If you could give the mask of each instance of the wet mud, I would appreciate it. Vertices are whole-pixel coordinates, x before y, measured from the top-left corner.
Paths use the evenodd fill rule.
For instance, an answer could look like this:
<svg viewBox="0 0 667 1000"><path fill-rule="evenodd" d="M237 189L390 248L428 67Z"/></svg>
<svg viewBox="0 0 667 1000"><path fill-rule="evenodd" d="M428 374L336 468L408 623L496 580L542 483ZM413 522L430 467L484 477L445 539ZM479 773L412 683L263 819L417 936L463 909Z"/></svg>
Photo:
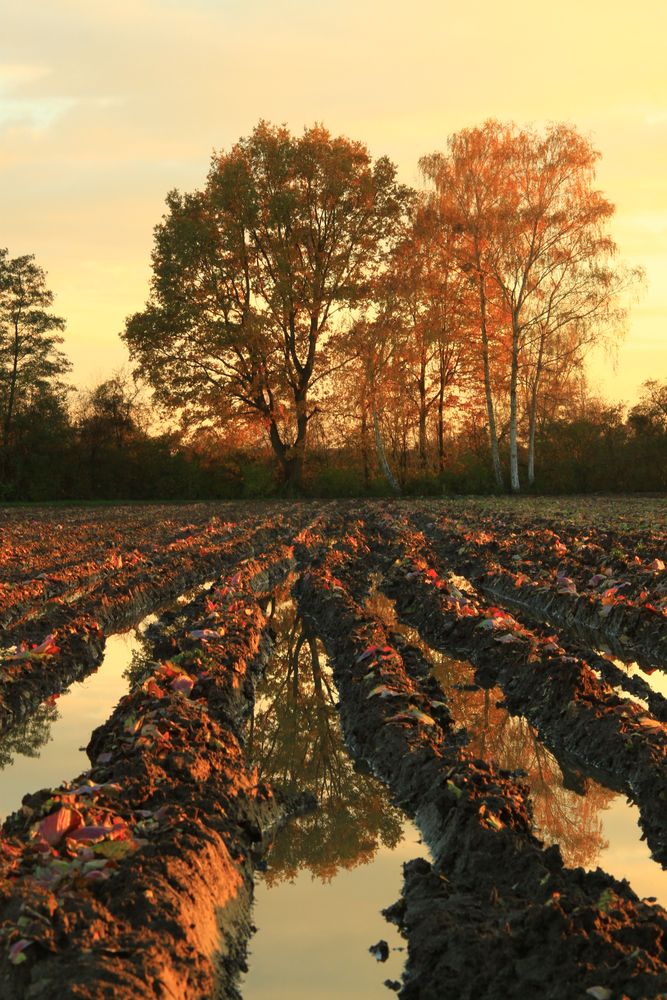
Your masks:
<svg viewBox="0 0 667 1000"><path fill-rule="evenodd" d="M365 616L342 583L341 561L334 559L335 573L325 566L303 574L296 588L302 613L312 616L330 654L341 696L341 714L350 745L388 784L400 805L413 815L431 849L435 863L417 863L418 886L408 866L405 896L388 914L407 933L410 953L402 996L533 996L539 980L541 995L559 997L582 995L599 985L631 997L658 996L667 988L663 949L666 915L662 910L638 899L628 885L602 873L564 868L558 847L544 848L533 833L533 820L526 790L515 780L467 752L453 728L445 699L414 647L401 653L379 620Z"/></svg>
<svg viewBox="0 0 667 1000"><path fill-rule="evenodd" d="M615 776L640 807L643 826L654 855L664 863L667 857L667 728L641 706L618 695L609 685L599 679L586 661L564 649L555 635L535 632L520 625L511 614L463 596L458 588L433 568L434 559L421 556L406 558L394 566L384 586L395 600L398 613L417 627L431 645L466 656L476 668L478 680L485 686L499 685L513 714L524 714L535 726L548 746Z"/></svg>
<svg viewBox="0 0 667 1000"><path fill-rule="evenodd" d="M188 554L187 560L165 560L164 566L133 572L129 580L108 581L71 604L54 604L23 624L3 633L0 657L0 736L21 724L48 697L57 694L98 667L103 656L105 636L132 626L141 618L217 573L226 573L292 536L292 527L279 521L273 525L265 521L231 537L227 531L222 542L198 547L198 551Z"/></svg>
<svg viewBox="0 0 667 1000"><path fill-rule="evenodd" d="M266 831L287 809L245 764L240 733L252 701L252 677L266 661L271 647L266 620L257 600L274 567L289 570L290 558L282 552L269 564L251 563L182 611L187 625L179 637L167 635L170 656L152 661L141 684L122 700L108 722L94 732L88 751L92 767L68 785L24 797L23 807L6 821L3 830L2 915L4 944L0 996L53 996L57 985L58 996L101 997L234 995L236 978L243 963L250 922L253 854L262 843Z"/></svg>
<svg viewBox="0 0 667 1000"><path fill-rule="evenodd" d="M146 632L152 654L132 669L129 693L89 741L91 768L68 783L27 795L0 835L0 997L162 997L239 997L253 923L253 883L258 868L270 879L356 867L399 833L404 814L415 821L431 856L407 863L401 899L386 899L386 915L406 939L407 965L391 987L408 1000L454 997L647 998L667 996L667 912L636 894L627 881L593 868L592 842L602 841L592 818L548 816L551 799L536 794L534 769L550 789L556 779L583 801L593 772L606 788L620 788L638 803L647 840L656 858L667 859L664 698L641 675L625 672L588 639L553 629L554 615L531 601L532 622L499 591L489 604L483 579L465 550L455 560L436 532L432 504L411 512L392 502L291 507L246 521L196 556L190 534L150 570L142 564L69 594L69 604L23 618L27 637L19 659L4 658L0 693L6 696L5 718L22 725L31 711L31 684L38 702L87 652L66 643L90 635L90 661L99 662L105 636L127 615L139 617L178 589L222 573L214 587L161 616ZM663 667L665 615L656 610L649 634L627 617L648 586L659 610L663 583L653 533L614 547L611 573L628 575L628 602L609 598L604 628ZM578 588L610 542L598 528L583 539L563 529L556 543L540 526L522 559L538 560L545 545L543 586L562 587L564 562ZM506 539L489 539L489 561L504 571ZM460 661L454 682L435 661L439 649ZM47 621L55 637L39 650ZM339 722L348 752L341 754Z"/></svg>
<svg viewBox="0 0 667 1000"><path fill-rule="evenodd" d="M642 562L637 556L638 566L628 561L609 558L609 550L616 544L607 537L604 546L590 541L578 544L579 563L562 557L567 547L555 533L547 529L549 544L542 544L536 552L524 535L511 537L502 546L479 527L463 532L419 515L413 519L416 526L427 528L433 551L455 571L466 576L491 599L522 604L535 616L567 628L579 628L610 643L619 655L631 653L636 660L651 669L667 662L667 639L664 616L658 608L667 591L664 569L650 568L663 562L656 558ZM527 552L519 555L527 544Z"/></svg>

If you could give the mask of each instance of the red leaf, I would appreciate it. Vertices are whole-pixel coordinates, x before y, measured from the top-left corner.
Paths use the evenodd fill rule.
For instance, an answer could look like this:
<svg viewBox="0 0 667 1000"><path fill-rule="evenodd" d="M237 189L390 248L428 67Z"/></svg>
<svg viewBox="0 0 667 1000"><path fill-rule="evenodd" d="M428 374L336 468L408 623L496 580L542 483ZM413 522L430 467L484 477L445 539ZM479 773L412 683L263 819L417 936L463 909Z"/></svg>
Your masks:
<svg viewBox="0 0 667 1000"><path fill-rule="evenodd" d="M67 834L82 826L83 818L78 810L62 807L46 817L39 825L38 833L49 845L54 846Z"/></svg>

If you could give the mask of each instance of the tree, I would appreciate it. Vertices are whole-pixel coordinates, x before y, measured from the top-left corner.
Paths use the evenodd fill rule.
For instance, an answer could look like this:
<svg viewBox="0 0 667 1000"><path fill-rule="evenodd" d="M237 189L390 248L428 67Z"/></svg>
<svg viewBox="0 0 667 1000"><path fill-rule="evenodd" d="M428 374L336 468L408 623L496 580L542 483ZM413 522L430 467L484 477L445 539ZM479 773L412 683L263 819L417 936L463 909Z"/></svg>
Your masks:
<svg viewBox="0 0 667 1000"><path fill-rule="evenodd" d="M660 382L654 379L648 379L642 385L642 395L637 403L631 410L627 420L636 432L662 434L667 433L667 380Z"/></svg>
<svg viewBox="0 0 667 1000"><path fill-rule="evenodd" d="M466 382L470 371L468 294L453 249L456 239L455 235L423 197L417 200L405 234L391 258L392 277L401 306L407 335L404 356L407 389L413 395L417 417L417 442L419 466L423 472L428 464L428 425L430 413L436 413L437 460L438 472L444 471L444 414L448 393L455 384L461 389Z"/></svg>
<svg viewBox="0 0 667 1000"><path fill-rule="evenodd" d="M252 416L264 425L287 489L299 490L309 423L317 410L315 388L341 361L336 352L337 341L382 255L384 244L405 194L396 182L394 165L384 157L373 163L364 144L332 135L319 124L305 130L300 138L263 121L227 153L214 155L205 190L183 196L174 190L167 198L168 211L155 233L151 297L144 311L128 318L124 336L140 370L166 405L185 407L198 418Z"/></svg>
<svg viewBox="0 0 667 1000"><path fill-rule="evenodd" d="M61 499L71 495L74 484L80 489L80 473L79 456L76 451L74 430L71 424L67 389L57 384L32 388L16 412L12 425L10 457L11 481L7 483L7 495L14 499L36 500Z"/></svg>
<svg viewBox="0 0 667 1000"><path fill-rule="evenodd" d="M0 249L0 414L2 442L2 476L7 477L10 445L17 409L30 403L31 396L52 385L57 378L69 370L69 363L59 348L64 339L57 334L65 327L64 320L50 313L54 295L46 286L46 273L35 262L34 254L9 259L7 250Z"/></svg>
<svg viewBox="0 0 667 1000"><path fill-rule="evenodd" d="M499 447L492 370L492 355L503 352L503 342L496 334L497 326L492 317L494 288L490 288L491 276L487 258L492 239L497 212L498 194L501 185L499 174L502 164L497 155L497 147L503 128L497 123L491 122L482 128L464 130L449 137L447 154L435 153L420 159L420 167L425 178L434 185L434 206L446 228L451 229L458 238L451 245L460 269L466 275L477 296L479 347L481 356L491 456L496 486L503 489L503 479Z"/></svg>
<svg viewBox="0 0 667 1000"><path fill-rule="evenodd" d="M638 274L613 267L616 247L606 228L615 207L593 187L595 164L600 154L568 124L551 125L544 134L490 121L477 128L462 131L450 140L449 157L429 157L423 163L427 174L434 182L446 213L457 220L469 256L465 264L475 275L480 288L480 320L487 398L489 393L486 293L491 284L500 303L501 340L506 344L505 364L509 361L509 426L511 490L520 490L518 463L518 390L521 364L532 363L535 369L531 397L531 456L534 450L534 424L542 367L550 355L558 358L567 329L570 355L589 345L623 318L619 296ZM493 444L494 429L492 407L489 399L489 420ZM499 462L494 452L494 468Z"/></svg>

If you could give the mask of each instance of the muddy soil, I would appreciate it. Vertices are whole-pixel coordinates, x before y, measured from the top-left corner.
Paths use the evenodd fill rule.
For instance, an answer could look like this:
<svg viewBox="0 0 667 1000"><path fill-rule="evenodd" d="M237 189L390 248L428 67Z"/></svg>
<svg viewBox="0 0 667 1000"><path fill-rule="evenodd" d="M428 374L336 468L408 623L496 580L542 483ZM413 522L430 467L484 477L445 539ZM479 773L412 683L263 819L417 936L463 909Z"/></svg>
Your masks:
<svg viewBox="0 0 667 1000"><path fill-rule="evenodd" d="M98 667L103 655L105 636L131 626L147 614L218 573L231 573L234 568L291 538L294 528L279 519L277 524L260 523L221 543L201 552L197 559L167 563L158 572L144 570L132 576L131 585L125 582L106 582L70 605L54 604L12 631L3 633L4 654L0 660L0 736L19 725L47 698L60 692ZM18 644L15 652L7 651L6 647L10 641Z"/></svg>
<svg viewBox="0 0 667 1000"><path fill-rule="evenodd" d="M509 593L490 605L468 582L451 576L459 563L431 542L432 504L417 510L427 537L415 530L403 507L390 503L351 503L308 508L286 505L280 518L250 518L240 535L202 554L199 581L211 575L211 560L225 571L220 583L152 626L153 659L133 673L130 693L89 742L90 770L69 783L28 796L2 830L0 997L48 997L56 995L88 998L238 996L238 973L245 965L254 869L261 860L271 830L289 814L312 805L313 793L294 780L285 794L274 773L256 774L247 754L256 679L273 657L270 618L281 598L278 590L291 580L311 651L321 639L333 668L343 732L354 762L387 785L393 804L415 819L433 859L406 865L403 895L386 913L407 939L408 963L397 989L406 1000L452 997L647 998L667 996L667 913L609 874L565 866L557 844L546 848L538 836L528 787L517 772L505 770L470 744L425 653L372 608L373 586L385 589L400 619L417 628L432 648L445 648L473 663L476 682L489 691L499 685L510 713L526 716L561 759L595 766L636 799L654 856L667 859L664 701L637 681L624 688L647 702L639 705L610 685L622 680L603 656L509 610ZM96 641L124 614L133 614L150 588L165 588L170 573L157 567L153 577L144 568L79 595L67 610L41 619L63 630L78 622L101 627ZM48 684L66 666L67 654L26 649L18 681L7 676L7 688L29 698L31 677L42 673ZM650 647L663 657L664 614ZM313 658L314 691L327 683ZM110 601L107 617L97 624L92 613L104 608L103 595ZM311 724L326 725L320 700ZM295 678L299 645L286 674Z"/></svg>
<svg viewBox="0 0 667 1000"><path fill-rule="evenodd" d="M421 539L410 537L409 543L404 540L402 553L409 547L416 555L395 564L384 585L395 600L398 613L418 628L431 645L466 656L477 669L477 680L484 686L501 686L511 712L525 715L552 749L575 756L585 763L615 775L640 806L643 827L655 857L667 861L667 729L639 705L619 696L610 686L599 680L586 661L565 650L553 634L539 634L520 625L512 615L467 597L440 572L446 572L421 538L422 553L416 554Z"/></svg>
<svg viewBox="0 0 667 1000"><path fill-rule="evenodd" d="M611 641L616 651L624 655L630 653L647 668L659 667L667 661L667 634L665 617L652 605L648 606L647 598L657 599L655 590L643 590L644 604L625 603L633 594L633 588L627 582L629 566L616 567L622 580L616 581L602 573L594 574L597 568L610 568L613 561L604 558L606 550L602 545L588 546L592 563L582 574L552 554L553 571L550 576L531 579L531 574L543 567L545 554L543 549L537 563L509 555L515 548L500 550L484 532L485 545L464 540L459 532L423 515L417 515L411 519L416 527L427 530L433 551L455 572L467 577L491 599L519 603L541 618L566 627L578 627ZM663 571L648 571L642 566L642 576L636 590L652 587L653 578L665 576ZM602 593L577 593L577 586L584 587L587 580L600 578ZM603 593L611 594L606 603ZM499 558L509 564L498 563Z"/></svg>
<svg viewBox="0 0 667 1000"><path fill-rule="evenodd" d="M630 997L657 996L667 988L667 974L661 949L667 924L666 913L638 900L627 885L601 873L565 870L557 848L544 849L533 835L530 811L524 788L483 761L472 759L456 744L443 696L430 677L419 684L413 678L427 675L416 649L400 651L391 645L380 623L367 617L325 568L302 576L296 590L304 613L313 619L330 653L340 693L343 724L354 751L367 760L392 789L401 806L413 815L433 853L435 873L425 900L423 886L418 895L425 914L439 913L437 941L444 957L435 970L423 957L426 939L437 931L431 920L426 936L413 918L415 891L408 878L406 899L389 913L407 931L411 954L403 996L532 996L537 984L553 984L541 995L559 997L582 995L600 981ZM556 946L535 956L535 941L543 941L547 927ZM532 955L532 961L519 962L522 955ZM455 941L451 931L460 928ZM503 955L502 968L495 963Z"/></svg>
<svg viewBox="0 0 667 1000"><path fill-rule="evenodd" d="M87 751L93 767L67 786L25 797L22 809L9 818L3 829L4 868L2 884L3 955L0 996L107 996L233 996L250 929L253 853L286 808L246 767L239 731L252 699L252 677L266 661L272 645L257 597L291 568L290 553L280 552L269 563L250 563L181 613L186 626L177 640L172 630L163 640L170 648L170 657L149 664L144 682L123 699L108 722L95 732Z"/></svg>

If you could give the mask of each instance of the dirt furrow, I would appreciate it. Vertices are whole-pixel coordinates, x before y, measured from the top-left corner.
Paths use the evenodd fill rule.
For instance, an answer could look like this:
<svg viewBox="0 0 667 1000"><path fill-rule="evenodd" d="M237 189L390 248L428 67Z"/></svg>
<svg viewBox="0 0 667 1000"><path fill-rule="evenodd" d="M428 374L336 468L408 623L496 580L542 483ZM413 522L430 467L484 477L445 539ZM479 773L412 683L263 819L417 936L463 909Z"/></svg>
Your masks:
<svg viewBox="0 0 667 1000"><path fill-rule="evenodd" d="M467 659L476 667L478 680L485 686L501 686L510 712L523 715L535 726L546 745L558 754L563 752L616 777L640 808L643 829L654 856L664 864L667 860L667 727L637 704L619 696L608 684L598 678L585 660L569 654L552 635L531 631L502 609L490 607L461 592L434 557L423 537L412 534L403 538L403 559L396 564L381 585L395 602L398 615L419 630L428 644Z"/></svg>
<svg viewBox="0 0 667 1000"><path fill-rule="evenodd" d="M340 696L343 727L351 747L388 784L399 804L415 817L432 852L434 864L418 863L425 882L417 891L408 869L405 898L388 913L402 928L408 939L409 961L401 997L523 997L537 995L554 998L581 996L598 984L629 997L657 997L667 989L667 970L663 949L667 927L667 913L637 899L628 885L600 872L564 869L558 848L544 849L532 832L531 811L526 789L491 763L476 759L459 743L442 694L433 680L419 683L425 669L414 646L402 656L379 619L364 614L334 573L324 567L304 574L295 587L301 612L313 621L330 655ZM420 913L435 915L427 924L419 918Z"/></svg>
<svg viewBox="0 0 667 1000"><path fill-rule="evenodd" d="M492 599L517 603L529 609L533 615L562 626L583 628L602 642L611 640L612 647L622 656L633 655L641 665L667 669L667 618L656 609L624 602L622 591L607 598L594 595L577 593L570 578L564 576L546 582L531 579L527 572L501 566L483 546L470 543L459 533L446 528L418 513L412 520L419 529L427 531L432 548L453 571L470 578L472 583Z"/></svg>
<svg viewBox="0 0 667 1000"><path fill-rule="evenodd" d="M160 605L167 603L218 572L231 573L237 564L291 540L293 528L290 524L264 521L218 547L213 551L183 565L168 563L154 574L146 572L130 586L103 589L94 596L70 609L61 607L46 620L31 623L27 636L22 638L16 653L5 652L0 662L0 736L19 724L46 698L62 691L75 680L79 680L97 668L103 657L105 636L126 629Z"/></svg>
<svg viewBox="0 0 667 1000"><path fill-rule="evenodd" d="M252 679L270 654L267 623L256 596L292 566L291 551L283 549L270 559L250 562L183 611L185 625L179 636L166 635L170 656L148 664L142 683L121 701L108 722L94 732L88 751L92 768L67 785L25 797L23 807L8 820L3 830L2 919L4 943L0 989L1 997L68 997L103 998L236 996L235 977L244 964L245 945L251 929L252 857L266 829L282 815L285 807L247 770L239 736L241 723L253 700Z"/></svg>

